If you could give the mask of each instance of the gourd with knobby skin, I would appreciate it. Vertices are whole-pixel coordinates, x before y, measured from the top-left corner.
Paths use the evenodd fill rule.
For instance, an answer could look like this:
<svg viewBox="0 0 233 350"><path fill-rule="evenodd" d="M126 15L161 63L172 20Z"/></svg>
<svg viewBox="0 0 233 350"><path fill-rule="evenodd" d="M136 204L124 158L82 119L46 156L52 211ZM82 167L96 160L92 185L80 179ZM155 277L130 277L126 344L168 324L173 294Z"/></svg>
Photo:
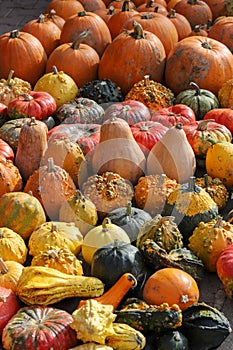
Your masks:
<svg viewBox="0 0 233 350"><path fill-rule="evenodd" d="M6 158L0 154L0 176L1 180L0 187L0 197L4 194L9 192L16 191L20 191L22 188L23 184L22 177L19 171L18 167L15 166L12 160Z"/></svg>
<svg viewBox="0 0 233 350"><path fill-rule="evenodd" d="M194 175L196 168L196 161L194 152L188 141L185 133L182 127L182 123L178 123L169 129L166 133L154 146L151 150L148 156L147 161L147 174L165 174L171 179L175 179L179 183L185 183L189 178L189 177Z"/></svg>

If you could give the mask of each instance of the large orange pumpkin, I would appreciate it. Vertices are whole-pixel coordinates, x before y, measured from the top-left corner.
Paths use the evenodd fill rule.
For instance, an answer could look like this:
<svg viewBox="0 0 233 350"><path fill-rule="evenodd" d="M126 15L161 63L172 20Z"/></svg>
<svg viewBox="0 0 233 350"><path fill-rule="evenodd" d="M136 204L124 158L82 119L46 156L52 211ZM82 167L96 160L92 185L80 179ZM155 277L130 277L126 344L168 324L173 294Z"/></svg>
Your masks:
<svg viewBox="0 0 233 350"><path fill-rule="evenodd" d="M179 306L181 310L184 310L195 303L197 303L199 299L199 289L197 284L195 280L191 275L184 271L176 268L166 268L158 270L149 277L146 282L143 289L143 298L148 304L155 305L160 305L163 303L168 303L170 307L175 304Z"/></svg>
<svg viewBox="0 0 233 350"><path fill-rule="evenodd" d="M233 14L233 4L231 0L203 0L204 2L208 4L212 12L213 18L214 19L215 19L221 16L232 16Z"/></svg>
<svg viewBox="0 0 233 350"><path fill-rule="evenodd" d="M104 52L100 62L98 74L100 79L110 79L116 83L121 89L122 93L126 95L135 83L143 79L146 74L150 75L151 79L158 82L162 82L164 71L166 56L164 47L159 38L154 34L148 31L143 31L142 26L135 21L134 28L132 31L121 33L108 46Z"/></svg>
<svg viewBox="0 0 233 350"><path fill-rule="evenodd" d="M51 1L50 1L46 9L46 12L48 12L52 9L56 11L56 14L63 18L66 21L69 17L74 15L78 13L79 11L83 11L84 9L83 5L79 1L75 0L53 0Z"/></svg>
<svg viewBox="0 0 233 350"><path fill-rule="evenodd" d="M231 52L227 47L227 46L214 39L201 36L190 36L178 42L170 52L167 58L165 72L165 76L166 86L170 88L175 94L177 94L184 90L188 89L190 81L194 81L200 88L209 90L215 94L217 94L223 83L232 78L233 72L233 56Z"/></svg>
<svg viewBox="0 0 233 350"><path fill-rule="evenodd" d="M218 19L211 27L209 30L208 35L209 37L219 41L226 45L230 50L233 54L233 16L225 17L224 15L223 17Z"/></svg>
<svg viewBox="0 0 233 350"><path fill-rule="evenodd" d="M38 39L34 36L32 34L16 30L5 33L0 37L0 52L5 54L0 54L0 74L1 78L7 79L10 69L14 70L14 73L17 77L27 81L34 85L36 82L44 73L47 60L47 56L45 51L42 45Z"/></svg>

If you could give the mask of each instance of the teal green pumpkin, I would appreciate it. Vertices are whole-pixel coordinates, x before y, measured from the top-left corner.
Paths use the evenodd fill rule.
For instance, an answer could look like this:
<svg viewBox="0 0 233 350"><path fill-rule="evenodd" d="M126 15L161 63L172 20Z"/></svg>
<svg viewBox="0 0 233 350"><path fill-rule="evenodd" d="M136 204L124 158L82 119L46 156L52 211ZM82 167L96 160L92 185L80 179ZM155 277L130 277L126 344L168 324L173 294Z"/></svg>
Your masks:
<svg viewBox="0 0 233 350"><path fill-rule="evenodd" d="M191 89L189 89L182 91L176 96L174 104L184 104L188 106L193 109L194 112L197 120L203 119L204 115L210 110L215 108L219 108L220 104L218 99L211 91L204 89L200 89L198 85L196 83L192 82L190 84Z"/></svg>
<svg viewBox="0 0 233 350"><path fill-rule="evenodd" d="M170 215L174 216L179 229L183 237L184 242L186 242L200 222L208 222L218 217L218 207L215 201L211 197L204 189L200 187L195 184L195 178L196 177L192 176L187 183L181 185L169 194L165 202L163 214L168 216Z"/></svg>
<svg viewBox="0 0 233 350"><path fill-rule="evenodd" d="M158 336L157 339L156 343L157 347L156 349L159 350L190 350L188 343L188 339L180 332L177 330L171 330L167 332Z"/></svg>

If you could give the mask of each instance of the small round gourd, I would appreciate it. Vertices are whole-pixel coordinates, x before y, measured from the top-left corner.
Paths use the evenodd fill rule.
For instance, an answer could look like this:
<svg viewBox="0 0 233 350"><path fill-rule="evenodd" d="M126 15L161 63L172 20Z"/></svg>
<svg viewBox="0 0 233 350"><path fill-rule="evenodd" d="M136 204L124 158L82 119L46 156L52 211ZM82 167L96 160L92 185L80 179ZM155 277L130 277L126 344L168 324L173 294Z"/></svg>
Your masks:
<svg viewBox="0 0 233 350"><path fill-rule="evenodd" d="M130 243L130 239L125 230L118 226L114 224L112 224L110 218L104 218L101 225L99 225L91 229L85 236L83 240L82 249L82 255L85 261L90 265L92 262L93 256L97 249L102 247L108 243L114 242L114 240L118 240L123 242Z"/></svg>
<svg viewBox="0 0 233 350"><path fill-rule="evenodd" d="M12 230L6 227L1 227L0 230L0 254L1 258L5 261L9 260L19 262L19 263L24 264L26 260L28 250L24 240L23 239L19 234Z"/></svg>

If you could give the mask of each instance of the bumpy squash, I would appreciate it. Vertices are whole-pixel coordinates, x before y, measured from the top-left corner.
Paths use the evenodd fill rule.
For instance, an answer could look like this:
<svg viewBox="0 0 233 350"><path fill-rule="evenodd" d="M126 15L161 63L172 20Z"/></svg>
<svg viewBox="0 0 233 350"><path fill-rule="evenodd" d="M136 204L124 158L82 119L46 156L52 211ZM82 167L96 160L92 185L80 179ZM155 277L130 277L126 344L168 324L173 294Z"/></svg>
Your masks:
<svg viewBox="0 0 233 350"><path fill-rule="evenodd" d="M106 337L106 344L111 346L114 350L119 350L123 349L132 350L137 350L144 349L144 348L146 344L146 338L141 332L130 326L124 323L122 323L114 322L113 324L114 334L111 335Z"/></svg>
<svg viewBox="0 0 233 350"><path fill-rule="evenodd" d="M53 304L70 297L96 297L102 295L104 291L104 285L102 281L94 277L70 275L49 267L37 266L26 266L24 269L18 281L17 288L17 293L21 301L28 305L32 304L45 305Z"/></svg>
<svg viewBox="0 0 233 350"><path fill-rule="evenodd" d="M175 126L171 127L161 139L154 145L149 154L147 160L147 174L161 174L165 173L170 179L175 179L177 182L182 183L186 182L189 178L189 177L194 175L196 168L196 161L194 152L188 141L185 133L182 127L182 123L177 123Z"/></svg>
<svg viewBox="0 0 233 350"><path fill-rule="evenodd" d="M7 261L7 260L19 262L19 263L24 264L26 260L28 250L26 245L25 242L21 236L14 231L10 229L5 227L1 227L0 230L0 255L3 260Z"/></svg>
<svg viewBox="0 0 233 350"><path fill-rule="evenodd" d="M233 225L219 218L220 219L214 219L206 223L202 222L196 227L192 234L189 238L189 247L202 261L207 269L214 272L216 271L216 263L219 257L223 250L233 243Z"/></svg>
<svg viewBox="0 0 233 350"><path fill-rule="evenodd" d="M22 177L20 173L18 168L14 165L13 161L9 159L6 159L4 156L0 155L0 176L1 180L0 187L0 197L4 194L9 192L16 191L20 191L22 188L23 184Z"/></svg>

